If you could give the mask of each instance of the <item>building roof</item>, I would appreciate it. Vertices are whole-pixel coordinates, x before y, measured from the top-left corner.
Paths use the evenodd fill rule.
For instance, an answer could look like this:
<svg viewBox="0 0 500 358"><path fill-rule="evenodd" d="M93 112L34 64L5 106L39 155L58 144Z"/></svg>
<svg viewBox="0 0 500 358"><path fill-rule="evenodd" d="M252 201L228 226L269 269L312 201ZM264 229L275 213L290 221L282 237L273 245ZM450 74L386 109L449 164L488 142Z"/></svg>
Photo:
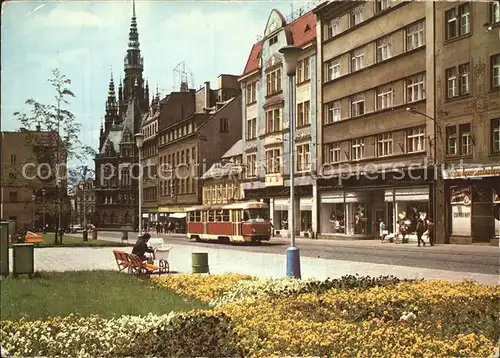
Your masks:
<svg viewBox="0 0 500 358"><path fill-rule="evenodd" d="M242 155L243 153L243 141L244 140L240 139L222 156L222 159L234 157L238 155Z"/></svg>
<svg viewBox="0 0 500 358"><path fill-rule="evenodd" d="M297 46L303 46L313 41L316 37L316 17L313 11L309 11L289 24L284 27L284 31L291 34L293 44ZM262 40L253 45L244 70L243 75L248 74L256 70L260 67L260 53L262 49ZM280 15L279 11L273 10L274 11Z"/></svg>
<svg viewBox="0 0 500 358"><path fill-rule="evenodd" d="M208 171L203 174L202 179L220 178L235 175L239 175L243 172L242 165L231 161L225 164L217 163L213 164ZM243 141L244 140L240 139L223 155L221 159L227 159L242 155L243 151Z"/></svg>
<svg viewBox="0 0 500 358"><path fill-rule="evenodd" d="M122 123L113 126L110 131L102 148L100 153L104 154L108 145L111 144L115 152L118 153L120 152L120 143L133 143L135 130L134 126L136 110L137 111L135 98L132 97L129 101L124 119Z"/></svg>

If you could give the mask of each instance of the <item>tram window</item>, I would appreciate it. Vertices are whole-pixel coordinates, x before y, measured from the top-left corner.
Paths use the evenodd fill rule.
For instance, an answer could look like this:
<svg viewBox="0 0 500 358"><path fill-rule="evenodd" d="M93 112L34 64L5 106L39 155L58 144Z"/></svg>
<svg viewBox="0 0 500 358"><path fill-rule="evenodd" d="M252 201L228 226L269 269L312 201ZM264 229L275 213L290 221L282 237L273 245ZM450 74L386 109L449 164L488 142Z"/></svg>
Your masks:
<svg viewBox="0 0 500 358"><path fill-rule="evenodd" d="M269 220L269 213L267 209L246 209L248 210L244 210L243 222L244 221L265 221Z"/></svg>
<svg viewBox="0 0 500 358"><path fill-rule="evenodd" d="M229 222L230 220L229 214L229 210L223 210L222 213L222 221Z"/></svg>
<svg viewBox="0 0 500 358"><path fill-rule="evenodd" d="M187 215L187 221L189 222L193 222L193 214L192 212L188 212Z"/></svg>
<svg viewBox="0 0 500 358"><path fill-rule="evenodd" d="M211 211L213 210L209 211L208 212L208 221L210 222L214 222L215 220L215 211Z"/></svg>
<svg viewBox="0 0 500 358"><path fill-rule="evenodd" d="M194 222L201 222L201 212L199 211L195 211L193 214L194 218L193 219Z"/></svg>
<svg viewBox="0 0 500 358"><path fill-rule="evenodd" d="M220 210L215 213L217 213L216 217L216 221L219 222L223 221L223 210Z"/></svg>

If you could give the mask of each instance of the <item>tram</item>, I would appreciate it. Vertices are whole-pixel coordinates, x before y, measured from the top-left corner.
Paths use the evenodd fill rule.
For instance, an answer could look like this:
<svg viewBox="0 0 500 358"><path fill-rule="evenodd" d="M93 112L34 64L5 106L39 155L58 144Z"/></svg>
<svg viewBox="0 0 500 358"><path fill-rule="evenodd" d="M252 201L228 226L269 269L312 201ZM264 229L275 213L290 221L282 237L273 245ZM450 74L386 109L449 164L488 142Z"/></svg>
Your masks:
<svg viewBox="0 0 500 358"><path fill-rule="evenodd" d="M267 204L259 202L239 202L225 205L201 206L194 207L187 210L187 238L201 241L216 240L220 242L252 242L257 243L270 240L272 233L271 223L269 219L269 210Z"/></svg>

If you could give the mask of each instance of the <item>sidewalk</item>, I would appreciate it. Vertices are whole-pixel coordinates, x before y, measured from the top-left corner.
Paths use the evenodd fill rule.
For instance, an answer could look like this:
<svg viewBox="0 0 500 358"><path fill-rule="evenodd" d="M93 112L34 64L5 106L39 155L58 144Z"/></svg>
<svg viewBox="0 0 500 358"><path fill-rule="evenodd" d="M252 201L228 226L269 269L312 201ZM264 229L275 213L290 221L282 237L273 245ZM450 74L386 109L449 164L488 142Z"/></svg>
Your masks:
<svg viewBox="0 0 500 358"><path fill-rule="evenodd" d="M191 254L195 252L208 252L210 274L235 273L246 274L261 277L283 277L286 272L286 258L284 254L261 253L255 252L231 250L220 248L209 248L166 243L166 246L172 247L169 258L171 270L180 273L191 273ZM357 274L364 276L392 275L400 278L437 279L459 281L467 278L476 280L484 284L499 284L498 275L491 275L475 273L450 271L359 262L321 259L319 258L301 257L302 278L306 279L310 278L325 279ZM35 270L40 271L108 270L116 270L117 268L112 252L112 248L98 248L84 247L82 248L56 248L35 250ZM119 249L130 253L131 247ZM119 242L120 238L108 238L110 240Z"/></svg>

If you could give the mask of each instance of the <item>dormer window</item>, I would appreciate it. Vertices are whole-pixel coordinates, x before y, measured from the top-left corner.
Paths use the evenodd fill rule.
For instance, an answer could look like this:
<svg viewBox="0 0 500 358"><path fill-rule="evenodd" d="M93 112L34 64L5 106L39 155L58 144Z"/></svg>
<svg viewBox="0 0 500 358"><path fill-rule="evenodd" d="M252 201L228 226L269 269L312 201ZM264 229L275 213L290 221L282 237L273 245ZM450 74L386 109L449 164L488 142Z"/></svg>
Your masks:
<svg viewBox="0 0 500 358"><path fill-rule="evenodd" d="M307 32L311 30L309 25L308 23L305 27L304 33L305 32Z"/></svg>
<svg viewBox="0 0 500 358"><path fill-rule="evenodd" d="M269 45L271 46L277 43L278 41L278 36L276 35L272 37L271 37L269 41Z"/></svg>

